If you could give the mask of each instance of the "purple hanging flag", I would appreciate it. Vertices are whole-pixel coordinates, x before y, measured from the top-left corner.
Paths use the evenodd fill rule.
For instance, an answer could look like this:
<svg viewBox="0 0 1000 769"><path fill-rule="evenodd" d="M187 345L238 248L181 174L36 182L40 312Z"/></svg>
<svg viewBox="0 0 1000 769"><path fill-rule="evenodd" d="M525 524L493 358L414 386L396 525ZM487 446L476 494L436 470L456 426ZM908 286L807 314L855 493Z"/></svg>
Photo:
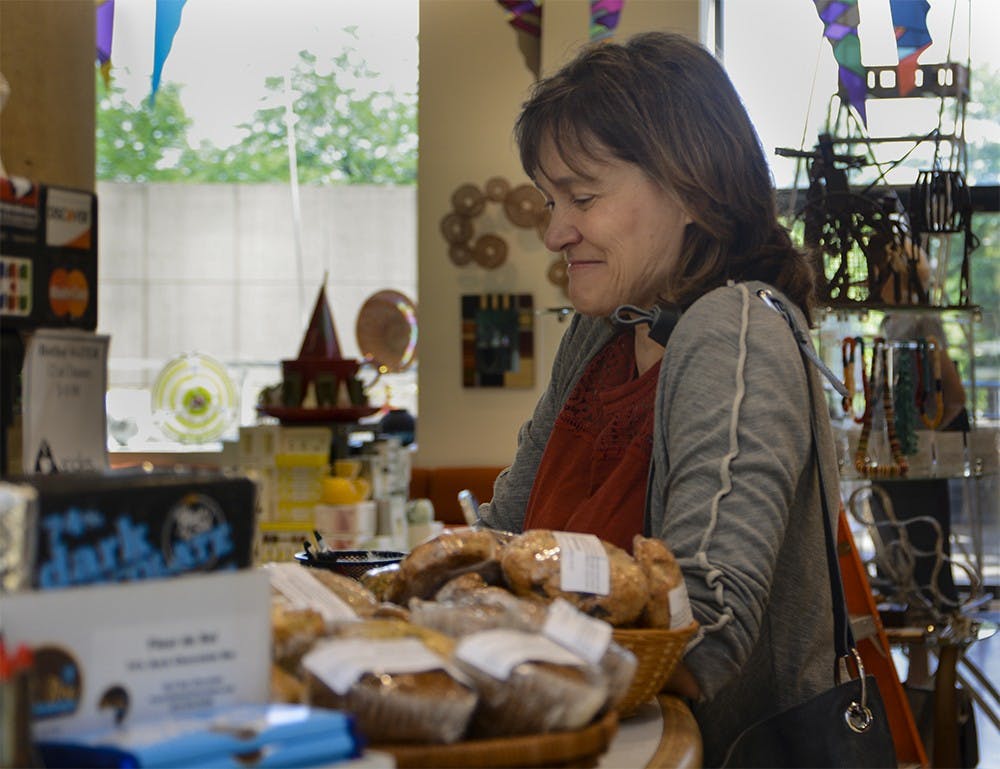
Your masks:
<svg viewBox="0 0 1000 769"><path fill-rule="evenodd" d="M862 64L858 31L860 17L858 5L858 0L813 0L818 14L824 25L824 36L829 40L836 60L839 66L839 80L841 91L847 98L848 103L855 108L863 124L867 125L866 108L867 89L865 68Z"/></svg>
<svg viewBox="0 0 1000 769"><path fill-rule="evenodd" d="M498 0L499 5L507 10L507 20L513 27L536 37L540 37L541 17L542 12L541 0Z"/></svg>
<svg viewBox="0 0 1000 769"><path fill-rule="evenodd" d="M98 61L103 64L110 61L112 46L114 14L114 0L105 0L96 10L96 40Z"/></svg>
<svg viewBox="0 0 1000 769"><path fill-rule="evenodd" d="M110 87L111 57L114 21L114 0L105 0L97 7L96 16L96 37L97 59L100 65L100 73L106 89Z"/></svg>
<svg viewBox="0 0 1000 769"><path fill-rule="evenodd" d="M600 40L612 35L619 22L624 0L590 0L590 40Z"/></svg>

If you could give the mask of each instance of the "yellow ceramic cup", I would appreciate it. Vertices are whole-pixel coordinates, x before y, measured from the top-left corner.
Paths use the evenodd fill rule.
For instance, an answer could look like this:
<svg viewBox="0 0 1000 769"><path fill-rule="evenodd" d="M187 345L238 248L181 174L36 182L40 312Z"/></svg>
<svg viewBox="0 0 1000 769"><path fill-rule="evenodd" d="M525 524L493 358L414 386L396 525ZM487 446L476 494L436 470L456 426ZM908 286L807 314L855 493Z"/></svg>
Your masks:
<svg viewBox="0 0 1000 769"><path fill-rule="evenodd" d="M334 475L352 480L357 478L361 469L361 461L356 459L336 459L334 462Z"/></svg>
<svg viewBox="0 0 1000 769"><path fill-rule="evenodd" d="M362 478L351 479L337 476L322 478L322 496L321 501L327 504L353 504L365 500L370 492L370 486L367 480Z"/></svg>

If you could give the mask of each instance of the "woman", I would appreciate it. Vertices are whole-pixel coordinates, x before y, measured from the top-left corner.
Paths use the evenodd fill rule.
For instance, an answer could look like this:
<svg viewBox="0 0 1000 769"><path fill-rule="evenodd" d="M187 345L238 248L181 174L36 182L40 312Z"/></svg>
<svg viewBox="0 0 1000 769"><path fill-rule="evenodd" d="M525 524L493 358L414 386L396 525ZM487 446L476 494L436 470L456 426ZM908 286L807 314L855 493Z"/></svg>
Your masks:
<svg viewBox="0 0 1000 769"><path fill-rule="evenodd" d="M563 253L568 264L570 300L577 311L559 347L549 385L520 434L514 463L496 479L493 500L481 508L486 525L509 530L544 528L589 532L628 548L636 532L661 537L679 559L699 631L670 687L690 698L703 735L706 766L721 764L728 744L753 721L805 700L833 684L832 619L822 520L822 493L833 515L839 508L836 462L819 371L805 365L787 321L756 294L766 288L793 314L799 329L806 329L813 283L809 265L777 221L773 185L759 140L726 73L706 50L678 34L645 33L622 45L604 44L587 49L561 71L537 84L515 127L523 166L544 195L552 216L544 238L548 250ZM665 348L645 323L654 308L683 310ZM814 447L810 419L818 424L818 447ZM823 463L824 490L817 477L817 461Z"/></svg>

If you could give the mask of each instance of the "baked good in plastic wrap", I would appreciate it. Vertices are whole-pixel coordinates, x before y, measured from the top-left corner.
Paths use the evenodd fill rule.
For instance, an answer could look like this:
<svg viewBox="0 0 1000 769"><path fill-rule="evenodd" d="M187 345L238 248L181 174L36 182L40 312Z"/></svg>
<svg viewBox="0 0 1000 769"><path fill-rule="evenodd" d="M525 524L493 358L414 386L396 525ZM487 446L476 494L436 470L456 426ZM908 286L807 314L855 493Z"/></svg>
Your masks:
<svg viewBox="0 0 1000 769"><path fill-rule="evenodd" d="M601 670L541 634L495 628L465 636L457 643L453 659L456 665L475 685L479 698L468 734L474 738L499 737L579 729L589 723L605 706L608 697L607 680Z"/></svg>
<svg viewBox="0 0 1000 769"><path fill-rule="evenodd" d="M452 593L457 597L449 601L422 601L414 598L410 603L410 615L412 623L436 630L455 638L490 629L504 628L544 634L549 638L597 665L606 676L608 692L604 710L614 708L626 694L634 676L638 661L632 653L612 640L610 624L583 614L570 604L557 601L550 605L520 598L499 587L485 586L463 593Z"/></svg>
<svg viewBox="0 0 1000 769"><path fill-rule="evenodd" d="M687 626L693 619L686 588L681 570L673 554L662 540L635 535L633 542L633 556L647 577L649 597L638 622L641 627L656 628L677 628Z"/></svg>
<svg viewBox="0 0 1000 769"><path fill-rule="evenodd" d="M359 617L365 618L373 615L379 602L375 595L358 581L344 575L325 569L318 569L299 566L351 607Z"/></svg>
<svg viewBox="0 0 1000 769"><path fill-rule="evenodd" d="M410 621L410 612L407 608L391 602L382 602L377 605L371 619L386 619L393 620Z"/></svg>
<svg viewBox="0 0 1000 769"><path fill-rule="evenodd" d="M344 710L354 715L359 729L370 743L454 743L464 736L477 701L476 692L447 661L453 641L430 630L390 620L374 620L343 628L343 632L318 644L302 659L306 682L306 700L310 705Z"/></svg>
<svg viewBox="0 0 1000 769"><path fill-rule="evenodd" d="M270 673L270 702L297 704L304 702L305 697L305 690L301 680L283 668L272 662Z"/></svg>
<svg viewBox="0 0 1000 769"><path fill-rule="evenodd" d="M453 578L440 587L433 597L437 601L455 601L490 586L479 573L471 572Z"/></svg>
<svg viewBox="0 0 1000 769"><path fill-rule="evenodd" d="M487 585L463 593L449 592L456 597L451 600L424 601L420 599L412 599L409 604L410 620L415 624L432 628L452 637L460 637L476 631L502 627L538 632L544 623L547 607L543 604L519 598L503 588Z"/></svg>
<svg viewBox="0 0 1000 769"><path fill-rule="evenodd" d="M389 565L372 568L364 572L358 580L362 586L371 591L378 601L400 603L402 584L399 574L400 570L399 563L389 564Z"/></svg>
<svg viewBox="0 0 1000 769"><path fill-rule="evenodd" d="M372 617L380 603L371 592L356 581L345 576L321 569L308 568L295 563L280 563L270 562L261 567L269 576L272 593L281 597L291 605L310 608L320 613L330 628L345 622L355 622L362 618Z"/></svg>
<svg viewBox="0 0 1000 769"><path fill-rule="evenodd" d="M280 596L276 596L271 599L270 613L272 636L272 662L292 675L297 674L302 656L308 652L315 642L323 637L327 632L326 623L319 612L307 607L295 606Z"/></svg>
<svg viewBox="0 0 1000 769"><path fill-rule="evenodd" d="M500 553L509 534L486 529L457 528L446 530L439 535L416 546L399 564L397 602L405 604L412 598L429 599L447 582L457 576L469 573L478 573L489 585L500 582Z"/></svg>
<svg viewBox="0 0 1000 769"><path fill-rule="evenodd" d="M592 536L538 529L528 531L515 537L503 547L500 559L504 579L512 592L520 596L548 599L563 598L585 613L603 620L616 627L628 626L637 622L649 598L648 580L639 564L623 549ZM585 557L598 562L605 559L608 579L607 591L603 593L579 589L565 584L565 568L571 555ZM596 553L573 552L564 554L563 548L566 542L580 542L597 549Z"/></svg>

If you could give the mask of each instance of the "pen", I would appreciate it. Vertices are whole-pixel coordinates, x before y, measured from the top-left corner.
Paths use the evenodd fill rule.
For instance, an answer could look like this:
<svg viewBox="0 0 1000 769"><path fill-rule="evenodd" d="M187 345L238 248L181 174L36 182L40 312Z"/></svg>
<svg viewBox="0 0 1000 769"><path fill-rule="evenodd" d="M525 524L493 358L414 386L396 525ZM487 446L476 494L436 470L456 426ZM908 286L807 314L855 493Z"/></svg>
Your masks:
<svg viewBox="0 0 1000 769"><path fill-rule="evenodd" d="M458 492L458 501L466 522L470 527L478 525L481 521L479 517L479 503L474 494L469 489L464 489Z"/></svg>

